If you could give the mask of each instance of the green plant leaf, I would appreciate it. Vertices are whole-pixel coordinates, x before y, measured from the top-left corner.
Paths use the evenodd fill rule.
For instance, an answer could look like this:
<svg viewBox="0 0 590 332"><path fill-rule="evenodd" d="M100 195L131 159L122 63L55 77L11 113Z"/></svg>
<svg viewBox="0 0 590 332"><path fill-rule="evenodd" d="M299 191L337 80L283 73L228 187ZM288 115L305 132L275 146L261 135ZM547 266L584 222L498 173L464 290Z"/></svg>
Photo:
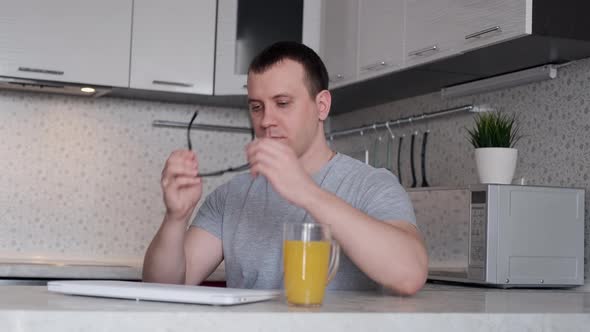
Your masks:
<svg viewBox="0 0 590 332"><path fill-rule="evenodd" d="M468 139L474 148L497 147L514 148L516 144L522 137L519 126L516 120L516 116L507 114L502 112L491 112L487 113L480 113L475 116L475 126L472 128L466 128L468 135Z"/></svg>

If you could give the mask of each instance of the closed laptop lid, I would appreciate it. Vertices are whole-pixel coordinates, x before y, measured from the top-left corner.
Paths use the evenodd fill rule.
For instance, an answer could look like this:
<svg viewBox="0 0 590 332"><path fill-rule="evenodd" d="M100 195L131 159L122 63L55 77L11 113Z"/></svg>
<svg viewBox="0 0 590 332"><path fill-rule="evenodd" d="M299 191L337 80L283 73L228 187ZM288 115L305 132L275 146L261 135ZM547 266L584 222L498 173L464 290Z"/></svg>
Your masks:
<svg viewBox="0 0 590 332"><path fill-rule="evenodd" d="M281 294L280 290L241 289L199 286L123 281L95 280L68 280L66 281L50 281L47 285L48 290L52 292L75 295L142 300L199 304L220 305L232 305L263 301L277 297Z"/></svg>

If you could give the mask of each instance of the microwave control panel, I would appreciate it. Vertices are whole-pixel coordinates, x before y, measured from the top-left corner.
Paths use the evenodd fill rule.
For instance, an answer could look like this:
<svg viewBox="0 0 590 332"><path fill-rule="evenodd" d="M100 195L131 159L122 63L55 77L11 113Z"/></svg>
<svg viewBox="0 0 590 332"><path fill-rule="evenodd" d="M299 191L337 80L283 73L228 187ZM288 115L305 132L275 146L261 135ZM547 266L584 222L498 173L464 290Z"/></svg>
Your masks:
<svg viewBox="0 0 590 332"><path fill-rule="evenodd" d="M486 230L487 226L486 191L481 191L479 192L472 192L471 205L470 227L469 260L469 267L485 267L486 253Z"/></svg>

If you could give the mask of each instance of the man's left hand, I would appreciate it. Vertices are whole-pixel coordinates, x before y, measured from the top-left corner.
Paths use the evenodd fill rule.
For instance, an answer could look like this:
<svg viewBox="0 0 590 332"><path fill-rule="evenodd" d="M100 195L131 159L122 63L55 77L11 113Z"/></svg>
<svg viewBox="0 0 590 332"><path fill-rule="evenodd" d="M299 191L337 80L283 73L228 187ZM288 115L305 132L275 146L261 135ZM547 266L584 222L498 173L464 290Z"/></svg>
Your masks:
<svg viewBox="0 0 590 332"><path fill-rule="evenodd" d="M301 207L307 194L310 192L310 188L316 185L312 178L306 173L304 169L293 150L287 145L272 139L264 138L255 140L246 147L247 158L251 167L250 172L253 176L262 175L266 177L276 191L284 198L293 204Z"/></svg>

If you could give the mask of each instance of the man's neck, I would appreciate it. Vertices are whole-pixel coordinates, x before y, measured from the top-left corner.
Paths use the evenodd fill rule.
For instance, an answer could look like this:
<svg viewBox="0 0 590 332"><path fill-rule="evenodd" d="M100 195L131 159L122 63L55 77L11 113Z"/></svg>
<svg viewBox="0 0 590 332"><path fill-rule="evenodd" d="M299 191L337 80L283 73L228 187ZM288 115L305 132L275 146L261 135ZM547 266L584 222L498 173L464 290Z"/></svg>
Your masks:
<svg viewBox="0 0 590 332"><path fill-rule="evenodd" d="M331 160L336 153L330 149L330 148L324 138L314 143L300 158L300 160L306 172L311 175L315 174L317 172Z"/></svg>

